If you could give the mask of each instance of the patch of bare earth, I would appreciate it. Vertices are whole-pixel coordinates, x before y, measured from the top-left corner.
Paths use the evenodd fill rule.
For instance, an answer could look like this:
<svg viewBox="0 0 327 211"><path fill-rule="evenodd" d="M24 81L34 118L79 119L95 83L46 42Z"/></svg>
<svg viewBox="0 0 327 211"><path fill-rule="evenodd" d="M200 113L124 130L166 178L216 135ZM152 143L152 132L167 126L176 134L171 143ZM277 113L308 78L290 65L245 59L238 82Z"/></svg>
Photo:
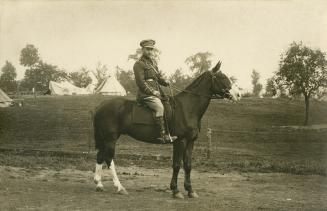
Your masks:
<svg viewBox="0 0 327 211"><path fill-rule="evenodd" d="M169 188L171 169L147 169L134 166L130 167L118 167L118 175L122 183L129 192L129 196L117 194L110 177L107 169L104 170L104 192L96 192L93 180L93 172L68 169L58 171L44 168L36 168L30 169L4 166L0 166L0 210L297 210L301 209L308 210L322 210L327 209L327 177L312 175L297 175L274 173L233 173L223 174L193 171L192 175L194 188L201 197L197 199L186 198L181 200L172 198ZM179 186L183 193L183 172L181 171L179 182Z"/></svg>

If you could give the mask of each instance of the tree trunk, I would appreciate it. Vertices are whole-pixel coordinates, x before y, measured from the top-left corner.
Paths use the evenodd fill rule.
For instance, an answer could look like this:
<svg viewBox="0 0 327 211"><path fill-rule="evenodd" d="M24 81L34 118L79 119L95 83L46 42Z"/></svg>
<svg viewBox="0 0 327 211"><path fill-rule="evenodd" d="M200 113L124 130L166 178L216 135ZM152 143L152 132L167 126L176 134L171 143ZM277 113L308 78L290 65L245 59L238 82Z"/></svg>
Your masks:
<svg viewBox="0 0 327 211"><path fill-rule="evenodd" d="M309 96L305 95L304 94L305 100L305 105L306 109L305 114L305 120L304 125L308 125L309 111Z"/></svg>

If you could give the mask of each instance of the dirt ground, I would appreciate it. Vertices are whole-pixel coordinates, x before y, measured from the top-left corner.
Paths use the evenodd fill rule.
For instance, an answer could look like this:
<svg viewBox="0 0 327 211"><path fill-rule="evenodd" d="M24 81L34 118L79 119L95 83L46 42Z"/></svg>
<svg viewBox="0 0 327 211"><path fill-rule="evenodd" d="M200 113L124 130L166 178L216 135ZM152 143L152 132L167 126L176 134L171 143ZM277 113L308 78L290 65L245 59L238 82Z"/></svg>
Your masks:
<svg viewBox="0 0 327 211"><path fill-rule="evenodd" d="M192 172L193 186L201 198L189 199L185 194L185 199L173 199L168 187L171 175L171 169L167 168L153 169L140 168L135 166L129 167L117 167L118 175L122 183L129 192L129 196L117 194L108 170L104 170L104 192L96 192L93 180L93 172L70 169L56 170L44 168L22 168L7 166L0 166L0 210L300 210L327 210L327 178L323 176L311 175L296 175L276 173L230 173L224 174L194 171ZM179 178L179 187L183 192L183 171Z"/></svg>

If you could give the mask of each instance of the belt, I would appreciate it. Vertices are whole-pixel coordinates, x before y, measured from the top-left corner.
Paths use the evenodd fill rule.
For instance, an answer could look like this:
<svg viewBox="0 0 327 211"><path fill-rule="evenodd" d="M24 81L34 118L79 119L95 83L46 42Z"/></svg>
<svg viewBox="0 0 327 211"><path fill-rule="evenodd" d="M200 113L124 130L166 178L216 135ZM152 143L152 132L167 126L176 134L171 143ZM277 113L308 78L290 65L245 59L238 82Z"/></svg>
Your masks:
<svg viewBox="0 0 327 211"><path fill-rule="evenodd" d="M154 79L146 79L146 81L154 81Z"/></svg>

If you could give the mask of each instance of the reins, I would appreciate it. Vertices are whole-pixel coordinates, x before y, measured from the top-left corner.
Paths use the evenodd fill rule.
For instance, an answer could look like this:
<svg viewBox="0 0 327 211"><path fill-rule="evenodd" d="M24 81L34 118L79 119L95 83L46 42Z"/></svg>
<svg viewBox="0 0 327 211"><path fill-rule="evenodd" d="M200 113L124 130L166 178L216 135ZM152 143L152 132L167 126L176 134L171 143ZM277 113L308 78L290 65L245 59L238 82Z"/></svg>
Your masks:
<svg viewBox="0 0 327 211"><path fill-rule="evenodd" d="M173 89L180 92L185 92L190 94L199 96L209 98L213 97L212 96L199 94L185 89L180 89L171 85L169 85L170 87L171 92L172 92L172 88ZM172 96L173 98L173 95Z"/></svg>
<svg viewBox="0 0 327 211"><path fill-rule="evenodd" d="M174 101L174 97L173 93L172 88L180 92L183 92L198 96L203 97L205 97L211 99L223 99L223 97L217 94L213 94L209 95L201 94L185 89L180 89L171 85L169 85L171 97L172 97ZM216 78L215 77L214 75L210 75L212 76L211 81L212 79L211 83L213 84L214 82L212 81Z"/></svg>
<svg viewBox="0 0 327 211"><path fill-rule="evenodd" d="M171 97L175 98L174 97L172 89L175 89L176 91L189 93L190 94L202 97L204 97L212 99L222 99L222 97L220 95L216 94L210 95L212 96L208 95L205 95L196 93L189 90L184 89L180 89L171 85L169 85Z"/></svg>

